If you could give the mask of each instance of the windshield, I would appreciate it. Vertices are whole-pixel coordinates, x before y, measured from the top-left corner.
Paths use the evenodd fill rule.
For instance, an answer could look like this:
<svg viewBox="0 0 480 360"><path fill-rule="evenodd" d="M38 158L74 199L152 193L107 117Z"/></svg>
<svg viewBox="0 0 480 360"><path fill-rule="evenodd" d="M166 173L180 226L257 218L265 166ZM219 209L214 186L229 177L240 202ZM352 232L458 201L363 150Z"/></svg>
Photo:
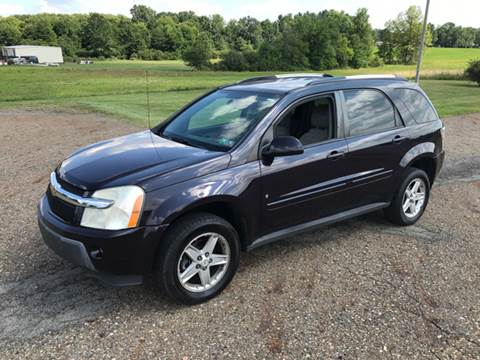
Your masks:
<svg viewBox="0 0 480 360"><path fill-rule="evenodd" d="M224 90L219 90L203 98L195 103L177 116L161 130L160 135L178 142L214 150L227 151L238 143L257 123L271 108L280 96L272 94L262 94L242 91Z"/></svg>

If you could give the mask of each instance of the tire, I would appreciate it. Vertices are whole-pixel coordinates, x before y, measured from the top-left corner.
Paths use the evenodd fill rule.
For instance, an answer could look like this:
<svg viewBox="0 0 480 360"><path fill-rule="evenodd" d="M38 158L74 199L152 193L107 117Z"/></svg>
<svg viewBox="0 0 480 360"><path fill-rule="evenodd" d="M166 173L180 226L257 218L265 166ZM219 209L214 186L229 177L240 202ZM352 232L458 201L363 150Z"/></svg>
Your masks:
<svg viewBox="0 0 480 360"><path fill-rule="evenodd" d="M156 260L154 271L154 280L157 286L169 297L175 301L191 305L207 301L220 293L231 281L238 267L240 254L240 243L238 234L231 224L222 218L208 213L193 213L181 218L173 224L162 241ZM213 250L208 251L214 243ZM185 282L181 281L181 277Z"/></svg>
<svg viewBox="0 0 480 360"><path fill-rule="evenodd" d="M422 215L428 203L430 192L430 184L428 176L423 170L415 168L407 168L403 182L395 194L389 207L384 210L384 214L389 221L397 225L406 226L414 224ZM412 190L416 183L419 183L419 190L424 189L424 198L420 206L420 196L421 190L416 198L411 190ZM403 206L406 205L407 197L410 197L410 205L405 211ZM406 193L407 189L409 190L409 194Z"/></svg>

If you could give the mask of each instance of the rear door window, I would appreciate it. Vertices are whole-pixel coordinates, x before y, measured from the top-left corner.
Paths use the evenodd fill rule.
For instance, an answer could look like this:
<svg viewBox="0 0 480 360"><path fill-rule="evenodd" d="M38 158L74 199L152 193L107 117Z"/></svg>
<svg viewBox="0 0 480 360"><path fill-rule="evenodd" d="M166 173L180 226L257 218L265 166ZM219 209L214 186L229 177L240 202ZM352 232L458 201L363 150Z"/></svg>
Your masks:
<svg viewBox="0 0 480 360"><path fill-rule="evenodd" d="M397 95L398 97L403 103L417 123L425 123L437 120L438 117L435 111L429 102L422 93L416 90L412 89L396 89Z"/></svg>
<svg viewBox="0 0 480 360"><path fill-rule="evenodd" d="M345 102L347 119L346 123L348 136L353 136L373 133L394 128L399 124L394 107L384 94L376 90L366 89L356 89L354 90L347 90L343 91Z"/></svg>

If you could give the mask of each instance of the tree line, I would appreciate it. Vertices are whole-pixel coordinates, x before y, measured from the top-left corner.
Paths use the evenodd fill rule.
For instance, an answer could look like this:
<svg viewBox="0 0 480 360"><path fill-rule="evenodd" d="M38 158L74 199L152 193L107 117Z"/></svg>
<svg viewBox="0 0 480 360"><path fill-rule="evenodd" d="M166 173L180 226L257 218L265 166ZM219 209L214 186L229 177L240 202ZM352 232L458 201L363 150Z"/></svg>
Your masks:
<svg viewBox="0 0 480 360"><path fill-rule="evenodd" d="M279 16L275 21L266 20L260 21L250 16L226 22L221 15L199 16L192 12L169 13L156 11L146 5L134 5L131 10L131 17L93 13L68 15L56 14L18 15L0 18L0 46L25 44L61 46L67 60L82 57L158 60L182 58L197 69L211 67L222 70L287 70L310 69L316 70L349 67L379 66L385 63L400 63L409 64L415 62L421 28L422 15L419 8L411 7L395 19L387 22L385 29L373 31L366 8L359 9L353 16L341 11L327 10L317 13L301 13L294 15ZM464 28L448 23L438 27L429 24L427 35L427 45L446 47L480 47L480 29ZM221 59L212 65L211 59Z"/></svg>

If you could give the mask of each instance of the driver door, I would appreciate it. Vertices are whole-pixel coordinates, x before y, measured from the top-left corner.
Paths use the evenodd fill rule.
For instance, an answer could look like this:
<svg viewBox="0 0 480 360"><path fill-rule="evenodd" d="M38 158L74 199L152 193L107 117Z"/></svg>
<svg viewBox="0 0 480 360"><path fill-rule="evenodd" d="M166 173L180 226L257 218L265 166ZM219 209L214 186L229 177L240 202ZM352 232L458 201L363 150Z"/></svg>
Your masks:
<svg viewBox="0 0 480 360"><path fill-rule="evenodd" d="M345 158L348 148L339 125L337 103L334 94L328 94L301 101L295 104L275 122L267 134L272 139L277 136L293 136L299 139L304 146L304 154L279 157L275 157L271 163L261 160L262 190L263 195L262 230L262 235L324 217L328 216L345 209L349 203L345 192L347 185L344 177L348 175L345 163Z"/></svg>

